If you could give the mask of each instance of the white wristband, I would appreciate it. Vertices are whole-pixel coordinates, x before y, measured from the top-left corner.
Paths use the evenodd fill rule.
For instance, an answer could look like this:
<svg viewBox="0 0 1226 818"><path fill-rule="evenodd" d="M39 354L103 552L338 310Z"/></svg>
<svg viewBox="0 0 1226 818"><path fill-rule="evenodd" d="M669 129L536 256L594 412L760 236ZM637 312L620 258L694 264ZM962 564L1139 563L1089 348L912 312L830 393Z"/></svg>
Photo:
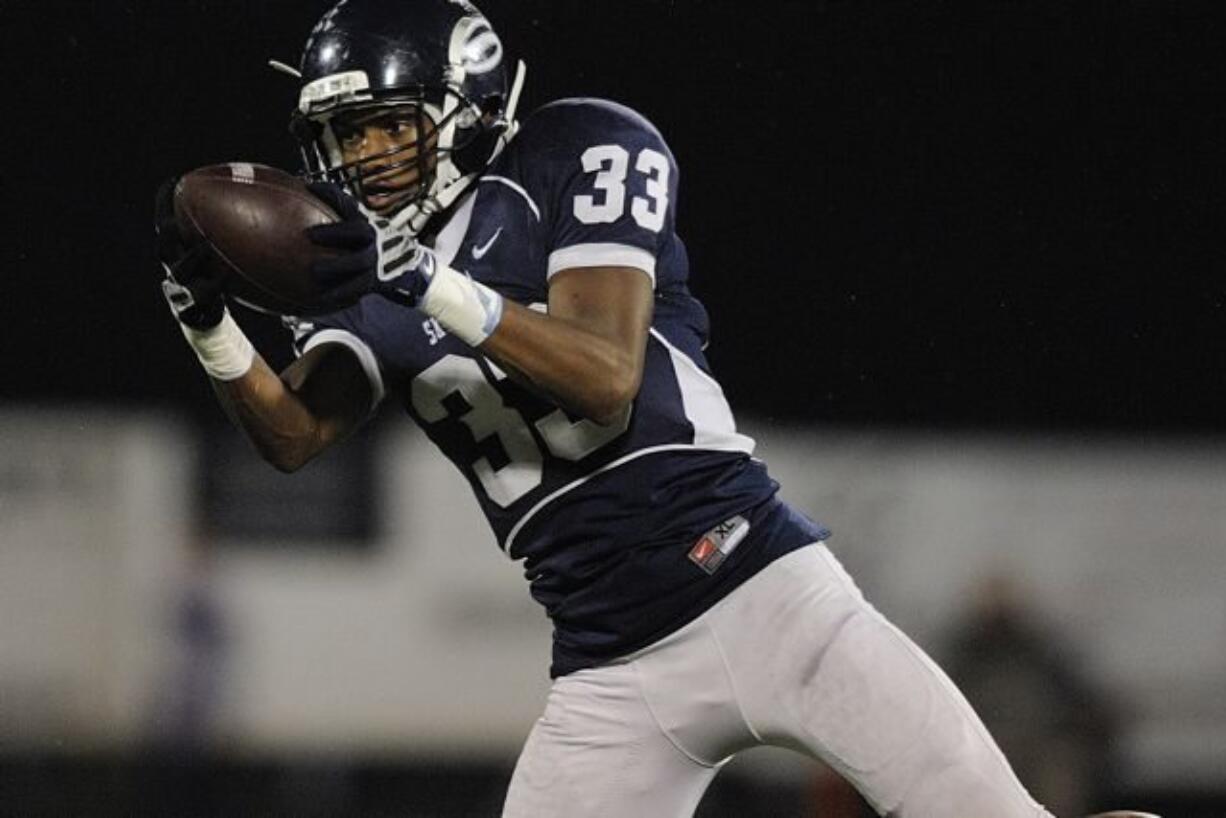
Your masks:
<svg viewBox="0 0 1226 818"><path fill-rule="evenodd" d="M252 366L255 356L254 347L231 316L227 310L219 324L207 330L199 330L180 324L184 336L192 347L206 372L212 377L221 381L235 380L245 374Z"/></svg>
<svg viewBox="0 0 1226 818"><path fill-rule="evenodd" d="M468 276L440 263L437 267L420 302L421 309L436 319L446 329L471 346L477 346L487 339L496 329L503 315L503 296Z"/></svg>

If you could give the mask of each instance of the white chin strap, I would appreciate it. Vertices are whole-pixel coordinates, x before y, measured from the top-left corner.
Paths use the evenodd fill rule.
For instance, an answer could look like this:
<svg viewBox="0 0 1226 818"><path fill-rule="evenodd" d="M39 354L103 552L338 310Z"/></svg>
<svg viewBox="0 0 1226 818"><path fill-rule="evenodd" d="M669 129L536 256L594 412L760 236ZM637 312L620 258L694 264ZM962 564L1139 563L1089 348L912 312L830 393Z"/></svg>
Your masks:
<svg viewBox="0 0 1226 818"><path fill-rule="evenodd" d="M520 59L517 63L516 72L504 111L503 120L506 125L491 156L491 160L498 155L517 133L519 128L519 123L516 117L517 110L526 75L526 64Z"/></svg>

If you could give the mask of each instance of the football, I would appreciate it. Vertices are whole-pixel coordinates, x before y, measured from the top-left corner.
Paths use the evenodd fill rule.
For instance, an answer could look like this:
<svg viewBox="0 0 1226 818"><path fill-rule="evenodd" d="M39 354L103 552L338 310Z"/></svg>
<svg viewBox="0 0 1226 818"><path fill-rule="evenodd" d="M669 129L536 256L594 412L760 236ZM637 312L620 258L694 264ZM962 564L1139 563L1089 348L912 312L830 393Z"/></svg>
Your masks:
<svg viewBox="0 0 1226 818"><path fill-rule="evenodd" d="M334 211L307 190L304 180L273 167L252 163L235 162L202 167L183 174L176 187L173 200L176 222L187 240L204 240L211 248L212 263L225 265L227 295L245 306L281 315L304 315L319 311L319 290L308 273L311 261L335 252L312 244L303 232L309 227L338 221Z"/></svg>

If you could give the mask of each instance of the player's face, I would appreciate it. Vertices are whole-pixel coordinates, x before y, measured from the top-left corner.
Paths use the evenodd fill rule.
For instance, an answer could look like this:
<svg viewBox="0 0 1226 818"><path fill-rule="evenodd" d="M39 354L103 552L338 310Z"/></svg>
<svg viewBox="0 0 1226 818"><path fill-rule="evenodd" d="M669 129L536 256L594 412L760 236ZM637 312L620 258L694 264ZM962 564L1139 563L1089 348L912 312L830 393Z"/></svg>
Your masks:
<svg viewBox="0 0 1226 818"><path fill-rule="evenodd" d="M377 213L386 213L418 193L423 184L427 184L437 159L432 149L437 142L437 134L430 118L410 107L405 107L337 118L332 124L345 163L362 162L358 167L362 176L361 189L365 205ZM425 151L424 162L419 160L420 151Z"/></svg>

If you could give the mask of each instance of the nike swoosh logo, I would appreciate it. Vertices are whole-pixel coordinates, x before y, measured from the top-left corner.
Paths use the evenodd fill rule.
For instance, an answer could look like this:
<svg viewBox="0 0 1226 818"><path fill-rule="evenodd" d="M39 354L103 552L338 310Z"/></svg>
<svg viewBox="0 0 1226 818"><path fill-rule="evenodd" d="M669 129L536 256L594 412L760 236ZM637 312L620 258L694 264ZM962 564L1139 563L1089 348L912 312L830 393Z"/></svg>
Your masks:
<svg viewBox="0 0 1226 818"><path fill-rule="evenodd" d="M504 229L500 226L497 230L484 245L476 246L472 247L472 255L474 259L479 260L485 256L489 250L497 240Z"/></svg>

